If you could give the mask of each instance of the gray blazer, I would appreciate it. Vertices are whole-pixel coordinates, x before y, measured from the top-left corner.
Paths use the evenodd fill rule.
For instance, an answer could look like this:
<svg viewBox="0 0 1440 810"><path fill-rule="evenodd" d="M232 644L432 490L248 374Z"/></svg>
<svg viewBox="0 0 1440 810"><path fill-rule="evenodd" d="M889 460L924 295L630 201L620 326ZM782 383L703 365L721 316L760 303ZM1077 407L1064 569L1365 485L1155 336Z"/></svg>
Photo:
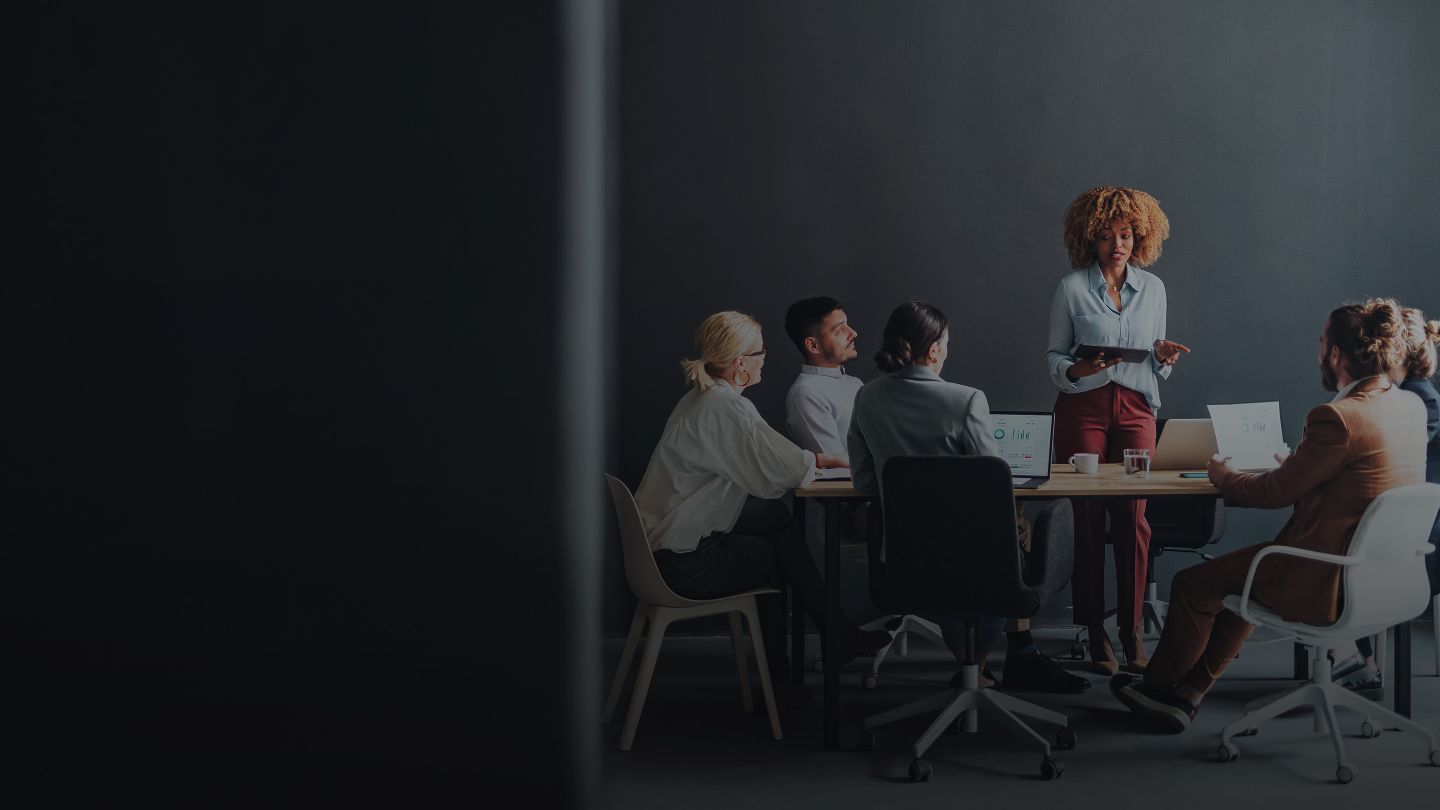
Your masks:
<svg viewBox="0 0 1440 810"><path fill-rule="evenodd" d="M985 394L978 389L944 381L927 366L914 365L864 384L857 395L847 441L849 450L854 484L858 489L878 492L885 462L896 455L980 455L999 456L999 449L992 432L994 428Z"/></svg>

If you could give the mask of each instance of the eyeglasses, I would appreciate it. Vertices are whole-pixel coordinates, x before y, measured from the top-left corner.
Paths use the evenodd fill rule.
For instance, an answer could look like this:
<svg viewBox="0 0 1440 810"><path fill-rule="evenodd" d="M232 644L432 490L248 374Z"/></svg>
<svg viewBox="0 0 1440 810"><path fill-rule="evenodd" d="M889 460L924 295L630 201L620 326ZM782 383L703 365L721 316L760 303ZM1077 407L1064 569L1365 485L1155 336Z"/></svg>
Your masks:
<svg viewBox="0 0 1440 810"><path fill-rule="evenodd" d="M763 347L759 351L748 353L742 356L748 357L763 356L768 352L768 348Z"/></svg>

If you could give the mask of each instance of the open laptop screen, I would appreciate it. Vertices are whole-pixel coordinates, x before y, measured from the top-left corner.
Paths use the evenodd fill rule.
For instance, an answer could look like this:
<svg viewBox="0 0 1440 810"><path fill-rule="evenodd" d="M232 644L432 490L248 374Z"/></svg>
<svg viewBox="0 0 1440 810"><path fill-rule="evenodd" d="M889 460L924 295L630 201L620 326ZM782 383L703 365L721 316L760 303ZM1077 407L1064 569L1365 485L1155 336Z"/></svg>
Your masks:
<svg viewBox="0 0 1440 810"><path fill-rule="evenodd" d="M1048 478L1050 474L1053 442L1053 412L995 411L991 413L994 426L993 434L1000 451L1000 457L1008 463L1015 478Z"/></svg>

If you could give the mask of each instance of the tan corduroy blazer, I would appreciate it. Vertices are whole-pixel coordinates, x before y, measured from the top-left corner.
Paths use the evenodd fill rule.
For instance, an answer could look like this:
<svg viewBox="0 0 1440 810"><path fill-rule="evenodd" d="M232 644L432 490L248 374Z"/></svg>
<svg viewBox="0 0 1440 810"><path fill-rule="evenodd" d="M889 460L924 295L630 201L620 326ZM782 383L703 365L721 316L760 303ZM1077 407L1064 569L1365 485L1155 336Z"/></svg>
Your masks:
<svg viewBox="0 0 1440 810"><path fill-rule="evenodd" d="M1363 380L1341 400L1314 408L1307 415L1304 434L1294 453L1276 469L1259 474L1238 474L1221 487L1228 504L1245 507L1278 508L1294 504L1294 513L1272 543L1344 556L1361 517L1373 499L1390 488L1424 482L1426 414L1419 398L1378 376ZM1336 565L1287 557L1269 557L1258 570L1252 595L1287 620L1318 624L1333 623L1338 617L1342 569Z"/></svg>

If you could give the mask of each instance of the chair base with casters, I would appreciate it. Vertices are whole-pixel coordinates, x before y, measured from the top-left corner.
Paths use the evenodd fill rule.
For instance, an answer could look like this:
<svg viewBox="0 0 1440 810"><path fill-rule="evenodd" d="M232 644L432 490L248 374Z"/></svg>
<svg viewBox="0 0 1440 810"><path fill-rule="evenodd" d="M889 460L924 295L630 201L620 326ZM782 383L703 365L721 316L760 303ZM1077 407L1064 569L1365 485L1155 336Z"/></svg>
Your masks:
<svg viewBox="0 0 1440 810"><path fill-rule="evenodd" d="M1427 746L1429 763L1440 767L1440 752L1434 733L1415 722L1333 682L1328 649L1360 637L1378 634L1383 648L1386 628L1419 617L1430 597L1422 566L1417 570L1415 557L1432 552L1427 533L1440 506L1440 485L1418 484L1388 490L1373 500L1361 518L1344 556L1278 544L1263 546L1252 556L1240 593L1224 597L1223 606L1250 624L1291 634L1310 651L1310 678L1294 689L1250 703L1242 717L1223 728L1216 757L1223 762L1235 761L1241 751L1232 738L1255 733L1262 723L1296 708L1310 707L1316 732L1328 732L1336 756L1336 780L1345 784L1353 780L1357 770L1347 757L1335 710L1342 707L1362 715L1361 736L1368 738L1378 736L1382 727L1376 719L1422 738ZM1261 562L1273 556L1327 563L1341 568L1343 602L1338 616L1332 624L1320 625L1288 620L1251 597Z"/></svg>
<svg viewBox="0 0 1440 810"><path fill-rule="evenodd" d="M910 779L917 782L929 780L932 770L924 755L946 729L957 724L967 733L977 733L979 715L983 714L1011 731L1042 752L1040 773L1044 779L1057 779L1064 771L1064 762L1051 757L1052 745L1020 717L1027 717L1059 726L1054 748L1062 751L1073 748L1077 739L1065 716L992 689L979 687L980 665L968 654L962 669L962 684L960 688L924 698L870 717L864 721L860 744L861 750L873 750L875 729L888 724L939 710L939 714L912 747L913 759L909 767ZM973 622L966 622L967 650L974 650L975 630Z"/></svg>
<svg viewBox="0 0 1440 810"><path fill-rule="evenodd" d="M773 588L760 588L720 598L699 600L682 597L672 591L661 576L648 542L633 495L623 482L607 473L606 480L618 520L627 582L638 601L621 658L603 710L603 723L610 723L643 633L645 644L619 744L621 752L631 749L666 629L676 621L727 614L740 683L742 709L749 714L754 708L741 625L742 616L748 624L773 738L783 739L758 616L756 596L781 593Z"/></svg>
<svg viewBox="0 0 1440 810"><path fill-rule="evenodd" d="M1368 739L1379 736L1383 727L1388 724L1421 737L1428 744L1429 760L1432 765L1440 765L1440 752L1433 732L1363 696L1350 691L1331 680L1331 665L1324 646L1311 644L1312 662L1310 680L1287 692L1262 698L1247 705L1241 718L1225 726L1221 732L1217 758L1222 762L1231 762L1239 758L1240 748L1231 740L1238 736L1248 736L1257 732L1261 723L1300 707L1309 707L1313 710L1315 731L1321 733L1328 731L1336 757L1336 780L1343 784L1353 781L1357 768L1347 759L1345 745L1336 716L1336 708L1350 709L1363 717L1360 729L1361 736Z"/></svg>
<svg viewBox="0 0 1440 810"><path fill-rule="evenodd" d="M880 666L892 651L901 656L906 656L909 652L909 640L911 635L917 636L944 649L946 645L940 628L932 622L913 615L906 615L901 617L884 616L862 626L861 631L872 631L886 629L893 631L894 635L891 642L874 653L869 672L862 676L862 686L866 689L873 689L877 687ZM823 659L818 656L811 661L811 669L815 672L823 672Z"/></svg>

